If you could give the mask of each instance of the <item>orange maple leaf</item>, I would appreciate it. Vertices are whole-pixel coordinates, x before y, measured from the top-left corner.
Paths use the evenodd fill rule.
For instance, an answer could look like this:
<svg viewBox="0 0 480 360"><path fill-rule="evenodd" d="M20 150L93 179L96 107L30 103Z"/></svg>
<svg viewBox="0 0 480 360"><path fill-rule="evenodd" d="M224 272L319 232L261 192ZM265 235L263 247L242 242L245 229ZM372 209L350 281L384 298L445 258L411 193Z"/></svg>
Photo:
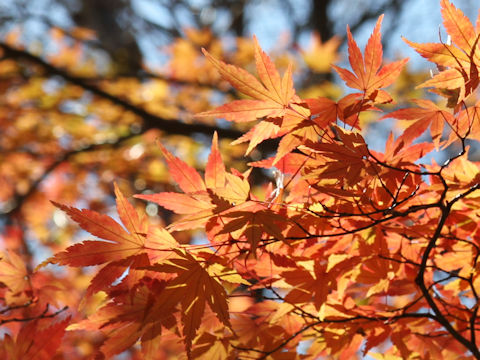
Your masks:
<svg viewBox="0 0 480 360"><path fill-rule="evenodd" d="M149 231L145 213L140 215L126 199L115 183L115 189L117 208L120 218L127 231L111 217L86 209L81 210L54 202L53 204L64 211L86 231L106 241L85 241L71 246L40 264L39 267L52 263L61 265L80 266L87 266L96 265L123 260L133 256L144 255L160 250L149 246ZM160 234L168 248L176 241L165 231ZM158 237L152 241L158 246Z"/></svg>
<svg viewBox="0 0 480 360"><path fill-rule="evenodd" d="M255 49L255 58L257 71L260 81L252 75L240 68L227 64L214 58L204 49L204 53L219 71L223 78L242 93L255 99L237 100L208 111L196 115L221 117L233 122L247 122L262 118L263 120L250 131L233 143L233 144L250 141L246 154L250 153L256 145L269 138L276 138L294 130L296 126L309 118L310 114L307 108L301 106L301 100L294 92L291 65L281 78L275 66L267 54L263 51L254 37ZM300 143L295 142L293 145L281 151L280 157L291 150Z"/></svg>
<svg viewBox="0 0 480 360"><path fill-rule="evenodd" d="M25 262L22 258L12 251L7 251L6 254L0 254L0 282L7 287L8 291L5 297L8 305L14 305L18 302L25 302L25 298L22 296L27 291L31 292L30 278L29 278Z"/></svg>
<svg viewBox="0 0 480 360"><path fill-rule="evenodd" d="M196 218L200 220L202 215L207 217L212 214L212 208L216 207L212 202L207 189L225 188L227 178L226 171L218 147L218 135L215 133L212 141L211 152L208 159L205 171L205 182L196 170L177 157L173 155L165 148L160 144L161 149L173 178L185 194L180 193L166 192L148 195L135 195L136 198L154 202L178 214L201 216ZM194 227L198 225L191 224Z"/></svg>
<svg viewBox="0 0 480 360"><path fill-rule="evenodd" d="M350 185L358 183L365 174L364 170L366 167L366 160L368 156L368 151L367 146L363 138L360 134L335 126L336 133L339 138L339 142L327 143L306 143L305 148L314 153L319 155L316 161L309 162L309 166L313 165L309 177L318 177L328 179L340 179Z"/></svg>
<svg viewBox="0 0 480 360"><path fill-rule="evenodd" d="M155 203L178 214L185 215L182 219L170 225L169 230L181 230L197 228L203 226L211 217L215 216L237 204L245 202L249 196L250 186L245 178L226 172L218 147L217 134L214 134L211 150L205 170L205 182L196 170L172 154L161 145L161 149L165 157L172 176L184 193L165 192L161 193L144 195L135 195L135 197Z"/></svg>
<svg viewBox="0 0 480 360"><path fill-rule="evenodd" d="M302 51L302 56L305 62L309 68L316 72L321 73L328 73L331 69L331 65L339 58L337 51L341 43L340 37L333 36L325 42L322 42L320 35L317 33L312 34L312 40L309 49Z"/></svg>
<svg viewBox="0 0 480 360"><path fill-rule="evenodd" d="M212 57L207 51L203 49L205 55L219 71L223 78L242 93L257 100L238 100L225 105L220 106L213 110L197 114L197 116L212 116L223 117L231 121L241 122L246 121L251 121L265 116L270 117L276 117L283 114L285 109L292 101L298 100L293 87L293 83L291 67L289 67L281 79L280 76L273 63L267 54L263 52L257 41L254 37L256 68L261 82L251 74L244 70L235 66L226 64Z"/></svg>
<svg viewBox="0 0 480 360"><path fill-rule="evenodd" d="M176 324L176 319L172 308L161 311L154 311L154 305L157 299L165 290L166 282L143 278L128 292L117 292L115 299L108 302L88 318L70 326L68 330L101 330L107 337L99 350L108 358L123 351L136 343L139 338L142 343L142 351L146 357L153 356L152 351L156 348L152 341L161 344L158 338L162 333L162 326L175 332Z"/></svg>
<svg viewBox="0 0 480 360"><path fill-rule="evenodd" d="M403 59L389 64L382 67L383 50L381 42L381 36L380 29L383 15L379 17L372 34L367 43L363 56L348 27L347 26L349 60L353 73L346 69L333 65L332 66L349 87L360 90L365 94L365 97L370 98L373 102L378 96L378 90L392 84L397 78L408 59ZM384 98L383 94L380 98Z"/></svg>
<svg viewBox="0 0 480 360"><path fill-rule="evenodd" d="M8 355L8 359L17 360L25 359L40 360L49 360L53 358L61 343L66 328L70 321L69 317L45 328L42 320L35 320L28 323L20 329L20 331L14 340L9 334L6 334L2 344Z"/></svg>
<svg viewBox="0 0 480 360"><path fill-rule="evenodd" d="M397 110L382 117L382 119L387 118L394 118L404 120L414 121L404 132L401 138L405 145L411 144L413 140L421 136L430 125L430 130L433 142L433 143L438 150L445 123L452 125L454 122L454 116L449 112L440 108L431 101L429 100L413 100L420 108L409 108Z"/></svg>
<svg viewBox="0 0 480 360"><path fill-rule="evenodd" d="M177 304L181 303L181 319L183 327L183 333L188 354L190 352L193 340L201 323L205 308L205 303L209 304L210 308L224 325L231 328L229 316L226 291L217 279L210 274L208 267L203 265L194 257L189 253L177 251L177 253L180 257L149 267L149 269L160 272L169 273L176 273L177 277L167 283L165 290L159 295L152 310L153 313L164 313L174 308Z"/></svg>
<svg viewBox="0 0 480 360"><path fill-rule="evenodd" d="M224 187L226 182L226 173L225 166L222 159L221 154L218 147L218 136L216 132L215 132L212 140L211 151L209 155L205 169L205 183L207 187L211 189Z"/></svg>
<svg viewBox="0 0 480 360"><path fill-rule="evenodd" d="M292 285L293 287L285 297L285 302L293 304L306 303L312 301L317 309L318 311L323 303L325 303L328 293L335 289L334 279L328 273L325 267L316 262L313 271L308 271L302 267L292 270L288 270L281 273L281 275L285 282Z"/></svg>
<svg viewBox="0 0 480 360"><path fill-rule="evenodd" d="M441 1L443 23L449 36L447 43L430 43L420 44L412 42L406 39L403 40L416 50L423 57L436 64L440 72L416 88L431 87L441 89L438 93L449 98L449 105L455 105L459 103L469 95L478 87L479 83L478 65L480 61L480 56L478 43L480 38L480 13L477 19L477 28L474 27L470 20L461 10L456 8L450 1L446 0Z"/></svg>
<svg viewBox="0 0 480 360"><path fill-rule="evenodd" d="M399 137L394 141L393 133L391 133L387 139L385 147L385 154L379 154L373 151L375 153L386 162L390 165L398 167L413 165L414 162L421 158L434 149L434 144L428 142L411 145L406 143L406 140L403 136Z"/></svg>
<svg viewBox="0 0 480 360"><path fill-rule="evenodd" d="M312 120L321 128L325 128L330 125L336 123L337 119L352 127L359 128L359 116L360 112L371 109L374 110L379 110L372 106L372 102L367 99L361 94L356 93L346 95L337 102L327 98L323 97L305 100L309 108L312 115ZM375 99L378 100L383 94L375 91Z"/></svg>
<svg viewBox="0 0 480 360"><path fill-rule="evenodd" d="M222 218L225 222L223 229L217 234L223 234L230 233L235 238L244 235L250 246L249 252L254 253L260 240L264 238L268 235L279 240L285 240L279 225L287 220L263 205L253 201L248 201L229 210L222 213Z"/></svg>

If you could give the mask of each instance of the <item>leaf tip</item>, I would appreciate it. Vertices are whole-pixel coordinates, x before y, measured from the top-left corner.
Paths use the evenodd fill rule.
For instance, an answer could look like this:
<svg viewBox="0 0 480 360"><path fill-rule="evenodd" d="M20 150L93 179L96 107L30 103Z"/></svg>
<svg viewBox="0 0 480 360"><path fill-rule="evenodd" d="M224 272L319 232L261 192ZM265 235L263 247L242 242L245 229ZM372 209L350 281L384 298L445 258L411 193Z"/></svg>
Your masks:
<svg viewBox="0 0 480 360"><path fill-rule="evenodd" d="M117 192L118 193L120 192L120 190L116 181L114 181L114 191L118 198Z"/></svg>

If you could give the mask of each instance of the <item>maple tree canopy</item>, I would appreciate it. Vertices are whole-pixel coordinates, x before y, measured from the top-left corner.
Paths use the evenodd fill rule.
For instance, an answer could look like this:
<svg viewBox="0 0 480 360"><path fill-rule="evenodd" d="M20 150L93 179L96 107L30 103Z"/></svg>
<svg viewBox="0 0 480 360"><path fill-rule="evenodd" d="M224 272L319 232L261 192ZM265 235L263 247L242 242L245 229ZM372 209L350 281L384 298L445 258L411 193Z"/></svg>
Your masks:
<svg viewBox="0 0 480 360"><path fill-rule="evenodd" d="M33 261L27 247L21 248L23 228L11 224L0 259L0 322L3 334L0 344L0 359L109 359L123 353L134 359L353 359L368 356L375 359L480 359L480 165L473 150L480 139L480 104L478 97L480 58L480 14L475 25L448 0L439 1L448 40L424 44L404 41L437 67L432 77L406 89L400 85L408 60L385 61L383 57L380 15L362 52L347 27L348 67L331 66L351 92L334 97L338 89L295 90L295 64L285 60L274 62L254 37L247 52L254 65L224 55L218 41L191 30L192 43L203 46L203 57L186 56L196 49L184 40L178 41L170 68L172 76L194 76L206 92L175 94L191 103L185 112L195 113L194 123L180 122L206 134L216 120L226 131L211 133L211 149L201 165L186 156L191 153L153 131L140 135L145 143L135 140L135 116L162 121L183 113L173 104L160 106L155 102L170 96L159 79L147 84L123 83L88 84L80 72L55 70L66 81L81 82L96 98L90 102L75 85L42 100L46 122L53 122L52 133L42 133L46 154L55 154L61 147L61 115L50 113L49 106L71 96L92 111L90 122L79 124L72 109L69 125L77 129L67 141L83 147L81 134L96 131L97 116L108 118L118 130L98 131L98 143L90 145L93 155L83 154L74 164L64 162L77 154L70 153L54 161L46 156L44 164L65 165L44 186L49 189L31 210L12 212L13 216L28 218L38 239L42 257ZM115 193L115 212L93 200L84 209L61 179L78 166L78 179L89 177L80 169L95 164ZM16 106L17 129L1 125L12 142L11 133L32 127L31 117L40 117L28 108L43 84L6 84L5 106ZM110 136L133 142L124 149L128 161L112 160L116 169L130 167L145 177L134 180L138 193L133 195L130 184L100 162ZM5 56L3 72L20 70L7 54L22 54L47 71L50 63L16 48L14 41L0 45ZM381 151L368 146L370 124L383 121L392 124ZM334 61L336 47L316 39L315 54L323 51ZM42 223L56 223L57 235L42 236ZM144 91L126 99L113 96L133 87ZM305 52L303 60L314 68L325 68ZM17 173L15 166L0 165L2 173ZM75 49L65 49L66 59L73 61ZM219 105L215 87L227 94ZM162 183L160 191L152 191L147 184ZM228 148L222 137L237 137ZM25 161L30 155L27 150L16 161ZM118 105L130 111L119 116ZM1 193L2 199L13 195Z"/></svg>

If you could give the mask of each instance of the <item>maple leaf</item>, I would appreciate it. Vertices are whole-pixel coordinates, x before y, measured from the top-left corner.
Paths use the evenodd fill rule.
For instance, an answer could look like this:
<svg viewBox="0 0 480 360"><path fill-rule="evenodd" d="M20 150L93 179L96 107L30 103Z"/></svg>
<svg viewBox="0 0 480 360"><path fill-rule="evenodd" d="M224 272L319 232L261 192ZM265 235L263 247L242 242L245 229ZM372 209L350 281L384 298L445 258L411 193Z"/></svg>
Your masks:
<svg viewBox="0 0 480 360"><path fill-rule="evenodd" d="M312 34L312 41L309 49L302 51L302 56L305 62L310 68L316 72L323 73L330 72L331 64L337 61L338 57L337 50L341 43L340 39L338 37L334 36L329 39L325 42L322 42L320 35L317 33Z"/></svg>
<svg viewBox="0 0 480 360"><path fill-rule="evenodd" d="M335 130L339 138L339 142L329 143L306 143L304 148L321 156L315 163L309 161L309 165L315 169L305 178L312 177L318 177L328 179L344 179L350 185L358 183L364 174L364 170L366 166L366 160L368 156L368 152L366 144L363 138L360 134L337 127L336 125Z"/></svg>
<svg viewBox="0 0 480 360"><path fill-rule="evenodd" d="M360 265L361 269L355 280L359 283L367 284L371 284L366 294L366 297L385 292L387 292L390 286L392 286L392 280L395 275L395 269L396 265L389 264L388 262L382 261L378 258L374 257L364 259Z"/></svg>
<svg viewBox="0 0 480 360"><path fill-rule="evenodd" d="M327 299L328 293L336 287L332 284L332 277L326 272L324 267L318 264L316 264L311 272L302 267L297 268L297 269L284 271L281 275L285 282L286 282L294 287L292 288L285 297L285 301L289 303L296 304L306 303L312 301L318 311Z"/></svg>
<svg viewBox="0 0 480 360"><path fill-rule="evenodd" d="M213 189L218 188L222 188L225 186L226 178L226 173L225 166L222 159L221 154L218 147L218 136L216 131L213 136L210 154L209 155L205 169L205 183L208 188Z"/></svg>
<svg viewBox="0 0 480 360"><path fill-rule="evenodd" d="M160 142L158 145L160 148L169 168L169 172L170 174L181 189L186 193L191 193L200 191L204 191L206 189L203 180L195 169L187 164L183 161L169 152Z"/></svg>
<svg viewBox="0 0 480 360"><path fill-rule="evenodd" d="M275 119L266 119L262 121L255 125L252 129L230 144L234 145L249 141L248 149L245 151L245 155L247 155L260 143L264 140L270 138L276 138L282 135L279 132L281 128L281 120L277 118Z"/></svg>
<svg viewBox="0 0 480 360"><path fill-rule="evenodd" d="M195 115L200 117L209 116L222 117L229 121L240 122L252 121L258 119L264 119L250 131L232 143L233 144L250 141L246 154L250 153L256 145L269 138L276 138L294 130L297 125L309 119L310 114L307 108L301 109L299 97L295 95L292 76L291 65L281 78L271 59L261 49L255 37L254 39L256 68L260 81L244 70L215 59L207 51L203 50L205 55L219 71L223 78L242 93L255 99L237 100L208 111ZM295 142L292 146L284 147L279 152L281 157L300 143Z"/></svg>
<svg viewBox="0 0 480 360"><path fill-rule="evenodd" d="M450 112L443 110L429 100L411 100L420 107L418 108L409 108L397 110L382 117L381 119L390 118L394 118L403 120L414 121L404 132L401 137L401 141L403 141L405 145L409 145L414 140L422 135L430 125L430 131L434 145L438 150L445 123L450 125L454 123L454 117Z"/></svg>
<svg viewBox="0 0 480 360"><path fill-rule="evenodd" d="M284 237L278 224L286 221L285 218L264 206L253 201L249 201L237 206L221 214L222 218L225 222L223 229L218 234L230 233L235 238L244 235L250 245L249 251L254 254L259 242L267 234L279 240L284 240Z"/></svg>
<svg viewBox="0 0 480 360"><path fill-rule="evenodd" d="M245 176L226 172L218 147L218 139L215 133L213 140L211 150L205 170L205 182L194 168L189 166L162 147L169 168L176 172L176 176L172 176L184 193L165 192L161 193L144 195L135 195L135 197L155 203L178 214L185 215L182 219L170 225L169 229L176 231L201 227L211 218L220 214L233 206L244 203L248 199L250 192L250 186ZM195 181L197 186L191 186Z"/></svg>
<svg viewBox="0 0 480 360"><path fill-rule="evenodd" d="M327 98L321 97L313 99L307 99L305 100L311 112L313 121L321 128L324 129L334 123L339 119L346 124L359 129L359 116L360 112L371 109L377 109L372 106L370 101L361 94L349 94L342 98L337 102ZM375 96L377 96L378 92L374 91Z"/></svg>
<svg viewBox="0 0 480 360"><path fill-rule="evenodd" d="M187 352L191 352L192 342L195 337L203 316L205 309L205 303L209 304L210 308L224 325L231 328L225 290L218 280L210 275L209 268L203 265L189 253L177 251L180 258L170 260L148 267L151 270L168 273L176 273L177 277L173 280L169 281L165 289L156 300L153 310L153 313L168 311L180 303L182 308L181 315L183 328L182 332L184 336Z"/></svg>
<svg viewBox="0 0 480 360"><path fill-rule="evenodd" d="M416 161L424 156L430 152L434 149L435 145L431 143L422 143L411 145L407 143L405 138L401 136L394 141L393 133L391 133L387 139L385 147L385 153L381 156L384 160L384 161L393 166L398 167L406 166L411 165Z"/></svg>
<svg viewBox="0 0 480 360"><path fill-rule="evenodd" d="M133 270L140 267L144 267L150 265L149 257L145 254L130 256L124 259L109 262L97 272L97 273L91 280L86 292L86 296L88 297L100 291L108 291L112 288L116 281L124 276L127 269L129 269L129 274L132 274ZM161 257L154 257L157 259Z"/></svg>
<svg viewBox="0 0 480 360"><path fill-rule="evenodd" d="M445 145L446 146L451 143L452 143L460 137L464 138L468 136L469 139L474 139L480 142L480 101L476 101L475 105L466 107L463 109L455 116L453 124L451 124L452 130L450 137Z"/></svg>
<svg viewBox="0 0 480 360"><path fill-rule="evenodd" d="M387 340L391 332L391 329L386 326L379 326L371 331L368 335L364 349L362 351L363 356L364 356L373 348L381 344ZM401 360L399 359L394 359L393 357L389 360Z"/></svg>
<svg viewBox="0 0 480 360"><path fill-rule="evenodd" d="M461 10L456 8L450 1L446 0L441 1L443 23L449 36L449 43L432 43L420 44L412 42L406 39L403 40L416 50L423 57L436 64L441 71L430 79L418 86L418 88L433 87L443 90L438 93L449 98L449 105L456 105L462 101L467 97L478 87L479 83L478 65L480 61L480 56L478 43L480 38L480 32L473 25L470 20ZM477 20L477 24L480 23L480 14ZM445 91L445 90L457 90L455 91Z"/></svg>
<svg viewBox="0 0 480 360"><path fill-rule="evenodd" d="M449 0L441 0L441 9L442 17L444 21L444 25L453 42L457 44L464 52L468 53L470 49L472 49L476 41L477 35L475 29L467 15L466 17L461 10L456 8Z"/></svg>
<svg viewBox="0 0 480 360"><path fill-rule="evenodd" d="M293 86L291 67L289 68L281 79L272 61L261 49L256 38L254 38L255 50L256 69L261 81L260 83L253 75L240 68L225 63L214 58L205 49L203 51L205 55L219 71L223 78L241 92L257 100L238 100L228 104L219 107L213 110L197 114L197 116L212 116L223 117L231 121L251 121L261 117L272 115L275 117L281 114L293 99L297 99Z"/></svg>
<svg viewBox="0 0 480 360"><path fill-rule="evenodd" d="M99 329L107 335L107 339L100 349L105 356L110 357L123 351L131 346L140 338L142 345L142 351L152 357L158 346L162 326L173 331L176 326L176 321L174 315L178 304L182 306L181 317L183 332L188 353L191 349L192 342L200 325L206 302L221 322L230 327L226 293L218 279L222 278L230 282L245 283L240 276L218 264L204 266L203 263L184 251L174 250L177 258L165 260L152 266L147 266L143 268L157 273L176 274L175 279L167 281L149 281L145 277L129 292L117 294L114 300L108 303L87 319L71 326L69 330L88 330ZM205 253L206 257L212 257L211 253Z"/></svg>
<svg viewBox="0 0 480 360"><path fill-rule="evenodd" d="M363 57L361 52L350 31L348 25L347 27L349 62L353 71L353 73L346 69L333 65L332 66L349 87L360 90L368 97L379 89L391 85L397 78L408 59L403 59L381 67L382 63L383 52L380 29L383 16L382 14L377 21L375 28L365 48ZM376 96L370 100L374 101Z"/></svg>
<svg viewBox="0 0 480 360"><path fill-rule="evenodd" d="M9 334L6 334L2 344L5 348L8 355L8 359L13 360L31 359L32 360L49 360L53 358L61 343L66 328L70 321L70 317L52 324L46 327L42 326L44 320L35 320L30 322L21 328L14 341Z"/></svg>
<svg viewBox="0 0 480 360"><path fill-rule="evenodd" d="M283 174L297 174L303 166L308 159L305 155L297 153L291 153L287 154L274 164L275 157L271 157L260 161L248 163L249 166L265 168L270 168L274 166Z"/></svg>
<svg viewBox="0 0 480 360"><path fill-rule="evenodd" d="M170 153L166 148L159 144L161 151L165 158L171 175L180 188L186 194L167 192L149 195L135 195L136 198L154 202L168 209L180 214L201 214L206 213L207 217L211 212L212 205L205 191L206 187L203 180L196 170L177 157ZM214 135L214 141L212 145L216 152L208 166L208 180L209 184L220 182L225 170L218 165L218 144L216 140L216 135Z"/></svg>
<svg viewBox="0 0 480 360"><path fill-rule="evenodd" d="M282 134L282 139L280 140L276 155L274 160L274 164L284 156L300 146L303 142L309 140L313 141L318 138L319 134L323 132L311 119L307 119L311 115L307 108L306 111L302 110L304 115L298 116L298 113L290 117L285 117L284 120L287 119L292 121L285 127L286 133Z"/></svg>
<svg viewBox="0 0 480 360"><path fill-rule="evenodd" d="M85 230L92 234L107 241L86 241L70 246L64 251L59 253L43 262L39 267L41 267L49 263L73 266L86 266L97 265L120 260L139 255L144 255L148 253L159 249L148 248L149 241L147 240L148 226L145 215L139 215L135 209L126 199L115 183L115 189L117 208L121 220L127 230L109 216L101 214L91 210L85 209L80 210L72 207L53 202L53 204L65 212ZM169 233L164 232L160 235L164 238L166 244L172 244L174 241ZM158 245L158 238L156 242Z"/></svg>
<svg viewBox="0 0 480 360"><path fill-rule="evenodd" d="M222 336L215 336L205 331L195 342L195 347L192 353L192 358L198 359L203 358L213 360L233 360L234 358L232 354L229 355L228 349L229 345L229 339Z"/></svg>
<svg viewBox="0 0 480 360"><path fill-rule="evenodd" d="M25 302L25 299L21 296L25 291L31 292L30 280L24 260L13 251L7 251L5 255L0 254L0 282L8 288L8 292L6 295L7 305L14 305L18 302L22 301Z"/></svg>
<svg viewBox="0 0 480 360"><path fill-rule="evenodd" d="M111 300L86 319L70 326L67 330L101 330L107 337L100 350L103 354L109 358L127 349L136 343L139 338L142 342L142 349L145 356L154 356L150 352L156 348L149 341L161 335L163 327L175 332L176 322L172 309L166 309L162 312L154 307L156 300L165 290L166 282L143 278L129 292L119 293ZM144 340L148 344L143 344Z"/></svg>

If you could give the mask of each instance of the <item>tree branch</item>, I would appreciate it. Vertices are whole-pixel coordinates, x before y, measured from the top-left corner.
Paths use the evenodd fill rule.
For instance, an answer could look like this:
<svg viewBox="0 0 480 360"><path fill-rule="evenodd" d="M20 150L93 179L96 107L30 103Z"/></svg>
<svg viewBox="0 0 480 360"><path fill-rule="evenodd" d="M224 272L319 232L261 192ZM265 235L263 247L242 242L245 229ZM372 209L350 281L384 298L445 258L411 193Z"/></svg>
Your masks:
<svg viewBox="0 0 480 360"><path fill-rule="evenodd" d="M12 318L0 320L0 325L3 325L7 323L14 322L26 322L39 319L43 319L52 318L58 315L68 309L68 306L66 306L61 309L60 309L53 313L47 315L49 308L49 307L48 303L45 309L40 315L31 317L19 318Z"/></svg>
<svg viewBox="0 0 480 360"><path fill-rule="evenodd" d="M428 304L434 313L437 320L454 338L468 349L476 359L480 359L480 352L475 343L473 343L467 339L458 332L447 319L437 305L429 291L425 283L425 277L424 277L430 255L436 245L437 240L440 238L442 230L449 215L453 205L457 201L471 193L479 189L480 184L475 185L470 189L456 197L451 201L446 204L443 203L448 187L442 177L444 185L444 191L438 204L441 211L441 216L434 233L427 246L422 256L422 259L418 274L415 280Z"/></svg>
<svg viewBox="0 0 480 360"><path fill-rule="evenodd" d="M89 83L83 78L69 74L68 71L61 69L47 62L40 57L33 54L27 51L15 48L5 43L0 42L0 49L2 49L5 57L16 59L22 59L37 65L44 69L48 74L61 76L67 81L84 89L102 98L109 100L114 104L120 106L138 116L144 121L142 132L151 129L158 129L166 132L170 134L189 136L196 134L203 134L211 136L216 131L220 137L226 138L235 139L243 135L243 132L233 129L227 129L200 123L194 123L190 124L172 120L169 120L153 114L140 107L107 92L94 85Z"/></svg>

